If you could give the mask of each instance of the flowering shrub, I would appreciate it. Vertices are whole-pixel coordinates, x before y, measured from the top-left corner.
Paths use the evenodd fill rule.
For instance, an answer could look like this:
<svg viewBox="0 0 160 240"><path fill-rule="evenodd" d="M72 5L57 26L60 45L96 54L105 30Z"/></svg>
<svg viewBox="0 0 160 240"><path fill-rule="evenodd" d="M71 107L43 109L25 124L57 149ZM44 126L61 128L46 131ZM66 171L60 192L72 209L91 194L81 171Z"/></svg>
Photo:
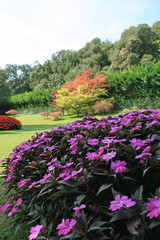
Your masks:
<svg viewBox="0 0 160 240"><path fill-rule="evenodd" d="M113 110L113 104L106 101L101 101L103 102L97 101L93 107L92 108L95 114L104 113L111 113Z"/></svg>
<svg viewBox="0 0 160 240"><path fill-rule="evenodd" d="M21 122L15 118L6 116L0 115L0 130L7 130L16 129L20 129L22 126Z"/></svg>
<svg viewBox="0 0 160 240"><path fill-rule="evenodd" d="M54 120L58 120L61 116L62 112L54 112L52 113L51 114L51 119Z"/></svg>
<svg viewBox="0 0 160 240"><path fill-rule="evenodd" d="M14 115L18 114L18 111L13 109L11 109L5 113L8 115Z"/></svg>
<svg viewBox="0 0 160 240"><path fill-rule="evenodd" d="M33 239L38 236L38 239L68 239L85 240L90 239L95 240L99 239L126 240L144 240L156 239L160 232L160 120L160 111L151 110L128 113L124 115L120 114L114 117L109 116L100 120L89 116L82 119L81 121L77 120L71 124L60 127L41 133L37 133L29 140L16 147L6 160L2 160L5 170L4 177L5 175L4 189L6 186L11 193L9 200L1 207L1 211L5 212L5 216L15 215L15 226L19 226L24 221L33 226L30 230L29 239Z"/></svg>
<svg viewBox="0 0 160 240"><path fill-rule="evenodd" d="M49 118L47 117L51 115L51 112L45 111L46 112L42 112L41 115L43 117Z"/></svg>

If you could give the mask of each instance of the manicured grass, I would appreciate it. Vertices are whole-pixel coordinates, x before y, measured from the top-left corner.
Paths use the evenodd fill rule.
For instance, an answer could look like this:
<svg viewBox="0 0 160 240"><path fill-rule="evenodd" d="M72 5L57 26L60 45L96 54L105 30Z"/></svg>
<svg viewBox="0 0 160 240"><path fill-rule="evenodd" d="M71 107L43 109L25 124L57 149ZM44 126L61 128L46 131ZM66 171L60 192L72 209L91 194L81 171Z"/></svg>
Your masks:
<svg viewBox="0 0 160 240"><path fill-rule="evenodd" d="M22 125L22 129L18 130L8 130L0 131L0 160L5 158L8 157L14 147L25 141L29 139L33 136L35 132L40 132L44 131L49 130L58 126L73 122L73 121L77 119L77 117L72 115L71 116L67 115L66 116L62 116L60 120L56 121L53 121L49 118L42 118L39 114L37 115L17 115L16 118L21 121ZM78 118L81 119L82 117Z"/></svg>

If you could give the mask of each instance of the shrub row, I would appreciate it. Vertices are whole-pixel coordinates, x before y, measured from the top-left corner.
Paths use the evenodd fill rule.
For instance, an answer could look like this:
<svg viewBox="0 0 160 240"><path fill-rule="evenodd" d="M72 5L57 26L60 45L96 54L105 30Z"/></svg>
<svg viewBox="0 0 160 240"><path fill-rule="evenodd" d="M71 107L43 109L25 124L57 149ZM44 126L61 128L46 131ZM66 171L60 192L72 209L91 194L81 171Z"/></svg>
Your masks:
<svg viewBox="0 0 160 240"><path fill-rule="evenodd" d="M50 101L51 103L51 99L52 101L50 94L52 89L40 89L40 90L29 92L24 93L22 94L18 94L11 97L11 102L16 109L22 108L22 109L26 108L30 108L31 109L37 107L42 107L47 106Z"/></svg>
<svg viewBox="0 0 160 240"><path fill-rule="evenodd" d="M20 129L22 126L21 122L15 118L6 116L0 115L0 130L7 130Z"/></svg>
<svg viewBox="0 0 160 240"><path fill-rule="evenodd" d="M144 66L134 66L132 67L128 70L121 71L113 73L109 73L109 72L105 73L107 81L107 82L111 87L110 96L114 97L116 101L127 100L141 98L151 97L155 96L159 96L160 92L160 61L156 63L149 63Z"/></svg>
<svg viewBox="0 0 160 240"><path fill-rule="evenodd" d="M14 215L16 231L24 221L33 226L28 234L30 240L39 235L39 239L68 239L85 240L90 239L95 240L99 239L124 240L144 240L157 239L160 233L160 191L159 187L160 177L159 171L160 167L160 111L147 110L128 113L124 115L120 114L114 117L109 116L100 120L92 117L84 117L81 121L77 120L71 124L60 127L41 133L37 133L29 140L16 147L11 154L3 163L5 180L4 185L10 193L10 199L1 209L7 217Z"/></svg>

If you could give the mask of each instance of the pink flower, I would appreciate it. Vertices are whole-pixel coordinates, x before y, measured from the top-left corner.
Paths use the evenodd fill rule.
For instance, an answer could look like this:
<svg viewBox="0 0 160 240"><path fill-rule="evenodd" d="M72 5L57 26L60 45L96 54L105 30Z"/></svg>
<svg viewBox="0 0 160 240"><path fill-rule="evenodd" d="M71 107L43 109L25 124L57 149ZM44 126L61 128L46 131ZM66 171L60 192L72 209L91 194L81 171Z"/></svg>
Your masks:
<svg viewBox="0 0 160 240"><path fill-rule="evenodd" d="M154 197L151 201L150 203L146 203L146 208L149 212L150 211L147 215L147 218L148 216L151 220L154 216L155 218L158 217L160 214L160 199L158 197Z"/></svg>
<svg viewBox="0 0 160 240"><path fill-rule="evenodd" d="M74 207L73 210L75 210L75 216L79 217L77 218L81 217L81 213L80 210L85 208L87 206L83 204L82 205L78 207Z"/></svg>
<svg viewBox="0 0 160 240"><path fill-rule="evenodd" d="M72 219L69 221L69 219L62 219L62 223L60 223L56 229L58 230L59 228L58 235L65 235L69 233L73 227L77 222L76 220Z"/></svg>
<svg viewBox="0 0 160 240"><path fill-rule="evenodd" d="M121 173L126 171L126 167L124 166L126 166L126 162L124 161L117 160L117 161L111 163L111 169L115 169L115 171L116 173L121 172Z"/></svg>
<svg viewBox="0 0 160 240"><path fill-rule="evenodd" d="M119 194L115 196L115 200L110 202L110 204L111 204L109 209L112 211L115 211L121 208L122 206L123 208L123 205L127 207L128 208L133 206L137 203L131 200L133 199L128 199L128 196L122 196L121 198Z"/></svg>
<svg viewBox="0 0 160 240"><path fill-rule="evenodd" d="M142 140L133 138L131 141L130 139L130 141L135 148L136 146L135 150L138 150L144 146L144 142Z"/></svg>
<svg viewBox="0 0 160 240"><path fill-rule="evenodd" d="M97 160L101 157L95 152L88 152L86 155L86 159L91 160Z"/></svg>
<svg viewBox="0 0 160 240"><path fill-rule="evenodd" d="M40 182L39 180L40 184L46 183L45 182L51 175L51 173L47 174L45 174L43 178L42 180L41 178Z"/></svg>
<svg viewBox="0 0 160 240"><path fill-rule="evenodd" d="M22 198L19 198L17 201L15 206L19 206L23 201Z"/></svg>
<svg viewBox="0 0 160 240"><path fill-rule="evenodd" d="M97 139L87 139L87 143L90 145L97 145L99 142L99 140Z"/></svg>
<svg viewBox="0 0 160 240"><path fill-rule="evenodd" d="M132 128L133 132L135 130L141 129L143 127L140 125L138 125Z"/></svg>
<svg viewBox="0 0 160 240"><path fill-rule="evenodd" d="M116 155L116 151L112 151L106 154L103 154L102 157L102 159L106 161L107 163L112 157L113 159Z"/></svg>
<svg viewBox="0 0 160 240"><path fill-rule="evenodd" d="M2 206L0 210L1 212L5 212L8 208L9 207L12 205L8 202Z"/></svg>
<svg viewBox="0 0 160 240"><path fill-rule="evenodd" d="M14 212L15 213L18 209L15 205L9 213L8 212L8 217L12 216Z"/></svg>
<svg viewBox="0 0 160 240"><path fill-rule="evenodd" d="M52 165L48 167L48 171L50 172L54 170L55 169L55 165Z"/></svg>
<svg viewBox="0 0 160 240"><path fill-rule="evenodd" d="M102 144L103 143L108 145L105 147L109 147L111 143L112 143L114 138L116 138L116 136L112 136L114 137L106 137L102 140Z"/></svg>
<svg viewBox="0 0 160 240"><path fill-rule="evenodd" d="M18 182L17 186L18 184L18 187L22 187L23 186L28 182L30 181L30 177L29 179L24 179L19 182Z"/></svg>
<svg viewBox="0 0 160 240"><path fill-rule="evenodd" d="M116 126L112 127L111 128L110 133L114 133L122 129L122 126L118 127L114 127Z"/></svg>
<svg viewBox="0 0 160 240"><path fill-rule="evenodd" d="M146 159L147 155L148 156L153 154L149 153L150 149L150 146L147 146L143 151L143 152L135 157L135 159L142 158L142 159Z"/></svg>
<svg viewBox="0 0 160 240"><path fill-rule="evenodd" d="M45 165L49 166L50 165L56 161L57 161L57 158L53 158L53 159Z"/></svg>
<svg viewBox="0 0 160 240"><path fill-rule="evenodd" d="M67 180L75 176L79 173L82 172L83 168L81 168L77 171L75 171L75 170L70 173L72 174L66 174L66 175L64 179L65 180Z"/></svg>
<svg viewBox="0 0 160 240"><path fill-rule="evenodd" d="M30 189L35 185L38 183L34 181L31 185L28 186L28 189Z"/></svg>
<svg viewBox="0 0 160 240"><path fill-rule="evenodd" d="M31 234L29 236L29 240L36 239L37 238L39 234L41 229L43 228L43 225L36 225L35 227L31 227L30 232Z"/></svg>

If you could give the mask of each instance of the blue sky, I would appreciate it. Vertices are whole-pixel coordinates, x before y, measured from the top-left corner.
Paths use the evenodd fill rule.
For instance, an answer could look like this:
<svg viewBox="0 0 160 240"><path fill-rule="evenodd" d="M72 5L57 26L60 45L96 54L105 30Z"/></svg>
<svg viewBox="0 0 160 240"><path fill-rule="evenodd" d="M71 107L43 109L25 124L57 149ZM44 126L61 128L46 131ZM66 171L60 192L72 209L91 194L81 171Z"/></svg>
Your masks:
<svg viewBox="0 0 160 240"><path fill-rule="evenodd" d="M160 0L0 0L0 67L4 68L6 64L32 64L37 60L43 64L47 59L51 59L52 54L63 49L77 50L85 46L86 43L97 37L104 41L107 39L114 42L119 40L122 32L132 26L145 23L150 26L157 21L160 21Z"/></svg>

